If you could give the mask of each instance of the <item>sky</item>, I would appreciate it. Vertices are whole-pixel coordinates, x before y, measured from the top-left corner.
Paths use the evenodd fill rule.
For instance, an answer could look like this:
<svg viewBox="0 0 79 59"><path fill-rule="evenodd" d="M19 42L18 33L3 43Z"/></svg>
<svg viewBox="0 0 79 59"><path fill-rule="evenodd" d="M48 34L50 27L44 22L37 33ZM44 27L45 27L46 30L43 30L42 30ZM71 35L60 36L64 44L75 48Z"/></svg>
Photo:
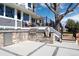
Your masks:
<svg viewBox="0 0 79 59"><path fill-rule="evenodd" d="M54 16L54 14L49 10L45 4L41 3L37 5L36 8L36 13L41 16L46 17L47 15L48 18L53 20L54 21L55 21ZM67 20L71 18L71 19L75 19L73 20L78 21L79 19L79 7L77 7L74 11L73 13L69 14L63 18L61 22L64 27L65 25ZM59 8L60 14L63 14L68 6L70 4L68 3L60 5L60 10ZM71 8L76 4L74 3L72 7Z"/></svg>
<svg viewBox="0 0 79 59"><path fill-rule="evenodd" d="M39 3L37 7L36 5L36 13L39 15L43 17L46 17L46 15L49 19L54 20L54 16L52 12L46 7L48 6L44 6L46 5L40 3L40 5Z"/></svg>

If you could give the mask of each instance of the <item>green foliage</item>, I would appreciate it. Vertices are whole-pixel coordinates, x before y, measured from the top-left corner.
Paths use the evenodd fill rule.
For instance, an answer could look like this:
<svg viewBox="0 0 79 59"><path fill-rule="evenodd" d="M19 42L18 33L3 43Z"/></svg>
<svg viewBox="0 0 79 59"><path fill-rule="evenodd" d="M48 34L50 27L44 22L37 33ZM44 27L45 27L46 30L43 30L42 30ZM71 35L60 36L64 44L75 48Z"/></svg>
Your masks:
<svg viewBox="0 0 79 59"><path fill-rule="evenodd" d="M79 29L79 22L77 22L75 26L78 31Z"/></svg>
<svg viewBox="0 0 79 59"><path fill-rule="evenodd" d="M79 31L79 22L75 22L74 20L70 19L69 18L66 24L66 27L68 32L72 32L72 30L76 28L77 31Z"/></svg>
<svg viewBox="0 0 79 59"><path fill-rule="evenodd" d="M67 25L70 29L75 28L75 24L76 24L74 20L70 19L69 20L68 18Z"/></svg>

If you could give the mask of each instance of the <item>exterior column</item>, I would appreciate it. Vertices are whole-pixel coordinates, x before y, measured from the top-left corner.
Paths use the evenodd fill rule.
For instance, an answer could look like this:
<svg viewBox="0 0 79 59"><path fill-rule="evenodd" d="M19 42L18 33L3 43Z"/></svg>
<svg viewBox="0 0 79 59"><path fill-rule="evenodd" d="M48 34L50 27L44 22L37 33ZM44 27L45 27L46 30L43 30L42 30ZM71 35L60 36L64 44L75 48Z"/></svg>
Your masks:
<svg viewBox="0 0 79 59"><path fill-rule="evenodd" d="M31 9L33 9L33 3L31 3Z"/></svg>
<svg viewBox="0 0 79 59"><path fill-rule="evenodd" d="M29 14L29 22L32 23L31 16Z"/></svg>
<svg viewBox="0 0 79 59"><path fill-rule="evenodd" d="M23 17L23 12L21 10L21 27L22 29L22 25Z"/></svg>
<svg viewBox="0 0 79 59"><path fill-rule="evenodd" d="M34 3L31 3L31 8L33 11L34 12L35 12L34 9L35 8Z"/></svg>
<svg viewBox="0 0 79 59"><path fill-rule="evenodd" d="M17 10L15 8L15 13L14 17L15 21L15 29L17 29Z"/></svg>
<svg viewBox="0 0 79 59"><path fill-rule="evenodd" d="M6 7L4 3L4 5L4 17L5 15L5 9Z"/></svg>

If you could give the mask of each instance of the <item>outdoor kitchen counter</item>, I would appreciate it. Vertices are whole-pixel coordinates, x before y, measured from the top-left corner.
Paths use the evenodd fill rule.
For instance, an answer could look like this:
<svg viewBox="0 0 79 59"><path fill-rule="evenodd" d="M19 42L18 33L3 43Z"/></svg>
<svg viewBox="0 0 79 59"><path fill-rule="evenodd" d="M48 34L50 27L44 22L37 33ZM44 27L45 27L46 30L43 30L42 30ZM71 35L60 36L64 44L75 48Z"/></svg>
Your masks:
<svg viewBox="0 0 79 59"><path fill-rule="evenodd" d="M18 29L16 30L12 29L0 30L0 46L5 46L17 43L23 41L29 40L34 41L44 42L53 43L53 33L51 33L51 37L49 38L44 37L45 28L41 29L43 28L39 29L37 28L29 28L27 29ZM28 34L30 33L30 29L37 29L36 34L37 35ZM36 39L35 37L36 35ZM29 38L30 36L30 40Z"/></svg>

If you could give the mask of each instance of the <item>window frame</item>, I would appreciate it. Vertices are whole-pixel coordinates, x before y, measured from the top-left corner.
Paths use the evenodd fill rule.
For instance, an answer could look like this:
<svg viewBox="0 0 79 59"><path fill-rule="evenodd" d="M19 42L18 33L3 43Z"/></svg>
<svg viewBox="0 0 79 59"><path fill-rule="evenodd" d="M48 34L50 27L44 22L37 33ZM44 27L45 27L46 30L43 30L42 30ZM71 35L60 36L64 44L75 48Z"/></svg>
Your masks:
<svg viewBox="0 0 79 59"><path fill-rule="evenodd" d="M23 21L29 21L29 14L23 13ZM28 17L28 19L24 19ZM25 18L24 17L25 17Z"/></svg>
<svg viewBox="0 0 79 59"><path fill-rule="evenodd" d="M31 3L28 3L28 7L32 8L31 7Z"/></svg>
<svg viewBox="0 0 79 59"><path fill-rule="evenodd" d="M4 13L4 5L2 4L0 4L1 8L0 9L0 15L2 15L3 17ZM1 9L2 7L2 11ZM2 5L2 6L1 7L1 5Z"/></svg>
<svg viewBox="0 0 79 59"><path fill-rule="evenodd" d="M5 16L7 17L14 18L15 13L15 9L11 7L7 6L5 6Z"/></svg>

